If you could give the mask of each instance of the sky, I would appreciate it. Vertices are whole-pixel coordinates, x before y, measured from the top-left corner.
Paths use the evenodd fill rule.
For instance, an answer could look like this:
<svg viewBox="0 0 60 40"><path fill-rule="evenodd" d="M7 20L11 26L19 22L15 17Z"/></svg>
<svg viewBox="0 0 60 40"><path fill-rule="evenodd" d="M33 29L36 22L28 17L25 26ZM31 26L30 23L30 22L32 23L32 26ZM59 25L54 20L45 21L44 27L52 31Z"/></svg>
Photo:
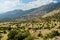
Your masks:
<svg viewBox="0 0 60 40"><path fill-rule="evenodd" d="M0 0L0 13L2 13L14 10L18 9L27 10L34 8L39 7L43 5L50 4L48 3L54 2L55 3L60 2L60 0Z"/></svg>

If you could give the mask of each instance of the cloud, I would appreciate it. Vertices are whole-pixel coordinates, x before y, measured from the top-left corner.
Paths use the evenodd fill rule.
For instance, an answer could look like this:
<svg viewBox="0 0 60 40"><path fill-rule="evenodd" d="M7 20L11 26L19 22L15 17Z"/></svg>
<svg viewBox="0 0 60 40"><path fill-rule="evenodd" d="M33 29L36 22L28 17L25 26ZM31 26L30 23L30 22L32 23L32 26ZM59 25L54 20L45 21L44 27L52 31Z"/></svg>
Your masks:
<svg viewBox="0 0 60 40"><path fill-rule="evenodd" d="M4 12L12 10L17 9L18 4L18 0L13 1L13 0L8 1L10 0L6 0L1 2L0 3L0 12Z"/></svg>
<svg viewBox="0 0 60 40"><path fill-rule="evenodd" d="M20 0L4 0L0 1L0 13L3 12L5 12L17 9L27 10L33 8L39 7L46 4L53 2L57 2L56 1L50 0L36 0L28 3L24 3Z"/></svg>
<svg viewBox="0 0 60 40"><path fill-rule="evenodd" d="M48 4L52 2L56 3L58 1L50 0L35 0L37 1L30 2L26 4L27 3L20 3L20 7L22 8L19 9L27 10L33 8L40 7L40 6Z"/></svg>

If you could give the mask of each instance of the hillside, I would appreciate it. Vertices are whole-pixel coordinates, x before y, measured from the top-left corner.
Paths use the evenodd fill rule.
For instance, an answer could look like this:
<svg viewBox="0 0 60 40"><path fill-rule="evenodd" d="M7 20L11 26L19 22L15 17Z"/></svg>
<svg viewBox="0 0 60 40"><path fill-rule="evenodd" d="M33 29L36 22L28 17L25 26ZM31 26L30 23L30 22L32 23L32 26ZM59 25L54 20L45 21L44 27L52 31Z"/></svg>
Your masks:
<svg viewBox="0 0 60 40"><path fill-rule="evenodd" d="M40 19L37 18L33 20L29 20L29 21L26 20L26 21L21 21L21 22L2 22L0 23L0 32L1 32L0 37L1 40L56 40L57 39L57 40L60 40L60 12L58 10L60 10L60 9L57 9L56 11L53 11L51 13L53 13L52 16L50 16L49 15L43 18L40 18ZM53 15L53 14L55 14ZM15 34L13 35L13 34ZM57 11L57 12L56 11ZM56 12L56 13L55 12ZM49 14L49 13L48 13Z"/></svg>
<svg viewBox="0 0 60 40"><path fill-rule="evenodd" d="M42 18L49 17L50 15L50 17L59 13L60 13L60 7L59 9L53 10L53 11L48 13L48 14L42 16Z"/></svg>
<svg viewBox="0 0 60 40"><path fill-rule="evenodd" d="M60 21L60 9L57 9L41 17L47 19L48 20L52 20L53 19L59 21Z"/></svg>

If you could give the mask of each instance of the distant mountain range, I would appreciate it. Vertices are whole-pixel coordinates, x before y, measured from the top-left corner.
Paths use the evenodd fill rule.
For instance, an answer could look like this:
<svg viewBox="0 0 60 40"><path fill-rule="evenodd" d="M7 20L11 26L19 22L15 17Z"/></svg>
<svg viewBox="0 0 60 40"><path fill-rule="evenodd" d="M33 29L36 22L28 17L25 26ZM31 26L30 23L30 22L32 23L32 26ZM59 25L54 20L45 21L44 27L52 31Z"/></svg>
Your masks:
<svg viewBox="0 0 60 40"><path fill-rule="evenodd" d="M17 10L9 11L5 13L0 14L0 22L11 21L16 21L14 20L19 19L24 18L22 19L32 18L32 19L36 17L45 15L52 11L60 8L60 2L58 3L51 3L46 5L40 6L42 7L35 8L28 10L25 11L21 10Z"/></svg>

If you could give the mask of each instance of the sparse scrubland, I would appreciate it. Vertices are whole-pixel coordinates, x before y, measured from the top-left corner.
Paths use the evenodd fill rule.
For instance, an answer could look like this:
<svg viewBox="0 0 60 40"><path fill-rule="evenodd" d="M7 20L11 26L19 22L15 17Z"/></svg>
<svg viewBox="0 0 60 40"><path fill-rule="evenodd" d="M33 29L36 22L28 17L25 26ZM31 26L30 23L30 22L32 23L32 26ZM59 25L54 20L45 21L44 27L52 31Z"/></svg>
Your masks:
<svg viewBox="0 0 60 40"><path fill-rule="evenodd" d="M32 20L28 21L27 19L27 21L15 22L4 22L0 23L0 40L4 40L2 39L7 40L57 40L55 39L60 40L60 13L58 13L53 16L46 17L44 18L40 18L36 20Z"/></svg>

